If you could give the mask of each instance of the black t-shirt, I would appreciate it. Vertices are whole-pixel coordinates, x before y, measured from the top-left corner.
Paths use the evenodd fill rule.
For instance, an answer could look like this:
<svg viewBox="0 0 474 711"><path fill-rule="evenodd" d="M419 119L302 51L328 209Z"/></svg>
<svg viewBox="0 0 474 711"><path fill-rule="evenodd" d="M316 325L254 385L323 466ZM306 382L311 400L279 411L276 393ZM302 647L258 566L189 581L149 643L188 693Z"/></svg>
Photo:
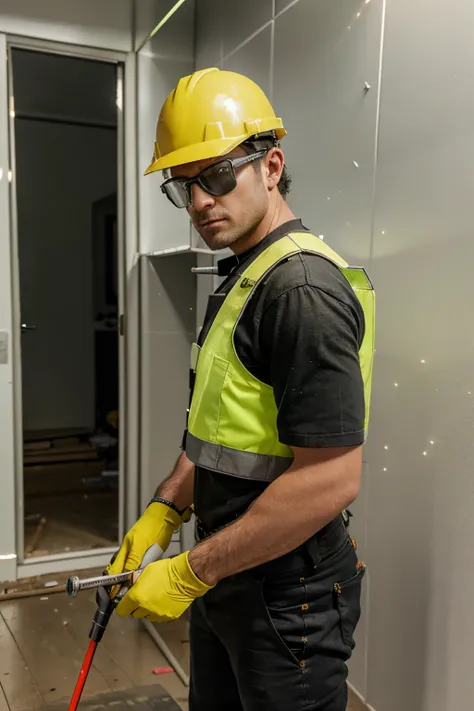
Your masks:
<svg viewBox="0 0 474 711"><path fill-rule="evenodd" d="M364 389L359 360L359 352L365 329L363 310L350 285L336 265L320 255L299 253L282 262L269 273L248 301L235 332L235 345L238 357L250 373L273 388L278 411L277 427L280 441L290 446L303 447L357 446L363 443L365 410ZM194 500L196 512L206 530L210 531L225 525L244 512L268 484L241 479L196 467ZM273 231L255 247L241 255L219 261L219 274L227 277L210 299L199 341L202 345L216 315L226 296L251 262L269 246L291 232L308 232L299 220L292 220Z"/></svg>

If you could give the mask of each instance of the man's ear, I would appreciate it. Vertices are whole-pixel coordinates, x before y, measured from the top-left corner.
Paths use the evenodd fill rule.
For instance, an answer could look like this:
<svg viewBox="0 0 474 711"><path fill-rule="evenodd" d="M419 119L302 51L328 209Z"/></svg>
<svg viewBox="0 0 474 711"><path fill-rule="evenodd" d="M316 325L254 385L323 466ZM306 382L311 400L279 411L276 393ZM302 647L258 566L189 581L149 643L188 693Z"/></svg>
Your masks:
<svg viewBox="0 0 474 711"><path fill-rule="evenodd" d="M267 185L269 190L272 190L278 186L284 167L285 161L283 151L279 148L276 147L271 149L267 155L265 167Z"/></svg>

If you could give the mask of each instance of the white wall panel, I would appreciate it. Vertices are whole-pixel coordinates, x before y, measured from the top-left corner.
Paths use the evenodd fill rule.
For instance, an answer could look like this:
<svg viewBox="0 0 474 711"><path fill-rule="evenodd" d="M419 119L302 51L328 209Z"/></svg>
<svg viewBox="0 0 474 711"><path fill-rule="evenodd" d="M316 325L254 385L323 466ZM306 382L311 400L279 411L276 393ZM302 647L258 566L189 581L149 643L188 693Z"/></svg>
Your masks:
<svg viewBox="0 0 474 711"><path fill-rule="evenodd" d="M197 38L196 55L197 68L205 68L211 66L220 66L221 59L232 52L252 35L257 32L266 24L271 21L273 14L273 0L239 0L239 2L231 2L227 0L197 0L196 34Z"/></svg>
<svg viewBox="0 0 474 711"><path fill-rule="evenodd" d="M262 26L271 21L273 14L273 0L240 0L237 2L221 3L221 32L223 43L223 54L225 56L234 50L238 46L259 30Z"/></svg>
<svg viewBox="0 0 474 711"><path fill-rule="evenodd" d="M291 4L295 2L295 0L275 0L275 15L279 14L280 13L291 5Z"/></svg>
<svg viewBox="0 0 474 711"><path fill-rule="evenodd" d="M186 254L149 259L144 256L141 261L142 279L142 455L141 482L141 507L145 506L158 484L166 478L179 454L182 437L186 422L186 413L189 397L189 374L191 345L196 336L196 276L190 272L196 261L195 255Z"/></svg>
<svg viewBox="0 0 474 711"><path fill-rule="evenodd" d="M353 515L350 522L350 535L356 540L359 559L368 566L363 584L361 604L361 618L355 634L356 649L349 663L349 679L351 683L364 698L367 694L367 663L368 640L370 621L370 610L369 606L370 596L370 581L372 573L370 562L368 531L368 512L369 490L370 485L368 464L364 462L363 467L361 491L356 501L351 505L350 510Z"/></svg>
<svg viewBox="0 0 474 711"><path fill-rule="evenodd" d="M155 137L156 124L162 105L181 77L191 74L194 69L194 0L187 0L154 37L145 46L138 54L138 148L140 235L140 252L149 252L190 243L190 226L186 211L176 209L161 192L159 187L162 177L159 172L143 178L143 172L151 162Z"/></svg>
<svg viewBox="0 0 474 711"><path fill-rule="evenodd" d="M68 0L2 0L0 7L0 31L7 33L93 47L123 51L130 51L132 47L132 0Z"/></svg>
<svg viewBox="0 0 474 711"><path fill-rule="evenodd" d="M135 41L134 46L137 51L146 40L154 29L165 16L176 4L176 0L139 0L135 2Z"/></svg>
<svg viewBox="0 0 474 711"><path fill-rule="evenodd" d="M222 0L197 0L196 5L196 70L203 69L215 66L221 68L223 56L223 42L221 30L222 10L223 3Z"/></svg>
<svg viewBox="0 0 474 711"><path fill-rule="evenodd" d="M387 7L372 271L378 294L377 357L374 391L373 425L368 451L372 477L369 498L371 579L369 669L369 702L379 711L440 711L471 707L474 694L472 659L474 576L473 521L474 401L474 333L471 327L473 242L472 237L472 186L474 182L474 105L472 87L474 4L456 0L448 7L428 0L389 0Z"/></svg>
<svg viewBox="0 0 474 711"><path fill-rule="evenodd" d="M289 133L283 143L289 169L294 181L289 203L306 224L318 234L324 234L327 241L350 261L367 265L370 253L371 217L373 187L382 1L349 0L335 4L330 0L301 0L275 20L274 80L273 98L277 114L282 117ZM363 92L366 80L372 87L368 93Z"/></svg>
<svg viewBox="0 0 474 711"><path fill-rule="evenodd" d="M223 69L240 73L250 78L254 81L269 95L271 90L271 55L272 27L270 25L266 27L250 41L234 53L224 59L223 64Z"/></svg>

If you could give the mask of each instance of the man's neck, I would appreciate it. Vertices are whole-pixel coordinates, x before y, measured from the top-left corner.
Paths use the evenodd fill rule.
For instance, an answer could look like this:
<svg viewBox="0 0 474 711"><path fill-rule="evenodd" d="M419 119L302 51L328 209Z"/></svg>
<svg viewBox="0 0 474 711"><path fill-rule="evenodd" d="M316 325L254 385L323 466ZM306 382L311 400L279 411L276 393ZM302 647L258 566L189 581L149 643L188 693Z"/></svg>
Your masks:
<svg viewBox="0 0 474 711"><path fill-rule="evenodd" d="M275 205L271 205L266 215L255 229L250 233L232 245L231 248L234 254L238 255L242 254L258 244L269 234L275 229L296 217L289 207L284 199L280 198Z"/></svg>

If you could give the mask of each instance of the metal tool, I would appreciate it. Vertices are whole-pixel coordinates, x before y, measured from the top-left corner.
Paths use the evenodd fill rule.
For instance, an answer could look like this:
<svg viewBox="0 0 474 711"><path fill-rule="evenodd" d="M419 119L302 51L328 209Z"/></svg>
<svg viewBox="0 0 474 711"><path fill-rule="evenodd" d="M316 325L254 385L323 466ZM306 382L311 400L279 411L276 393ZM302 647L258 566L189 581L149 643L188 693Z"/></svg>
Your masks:
<svg viewBox="0 0 474 711"><path fill-rule="evenodd" d="M104 586L109 587L126 583L133 584L135 576L141 572L141 568L136 570L112 576L100 576L81 579L76 576L71 576L66 583L66 592L71 597L75 597L83 590L98 588Z"/></svg>
<svg viewBox="0 0 474 711"><path fill-rule="evenodd" d="M98 578L90 578L82 581L78 578L70 578L68 585L72 579L78 582L71 583L69 595L77 595L80 590L98 587L96 598L97 607L89 634L90 641L79 675L69 706L67 711L76 711L80 701L86 680L92 664L97 647L102 638L114 609L127 592L142 570L149 564L162 558L163 552L158 544L153 544L146 552L141 562L139 569L135 571L116 576L102 576ZM117 594L112 598L109 591L117 584L121 586ZM117 582L117 578L123 578L122 582ZM81 587L81 582L87 585Z"/></svg>
<svg viewBox="0 0 474 711"><path fill-rule="evenodd" d="M102 587L111 588L117 585L123 586L128 583L127 589L134 583L142 571L149 563L154 562L160 558L163 554L158 544L154 544L147 551L138 569L111 576L106 575L81 579L76 576L71 576L66 583L66 591L69 596L76 597L80 591ZM120 600L126 594L123 587L121 590Z"/></svg>

